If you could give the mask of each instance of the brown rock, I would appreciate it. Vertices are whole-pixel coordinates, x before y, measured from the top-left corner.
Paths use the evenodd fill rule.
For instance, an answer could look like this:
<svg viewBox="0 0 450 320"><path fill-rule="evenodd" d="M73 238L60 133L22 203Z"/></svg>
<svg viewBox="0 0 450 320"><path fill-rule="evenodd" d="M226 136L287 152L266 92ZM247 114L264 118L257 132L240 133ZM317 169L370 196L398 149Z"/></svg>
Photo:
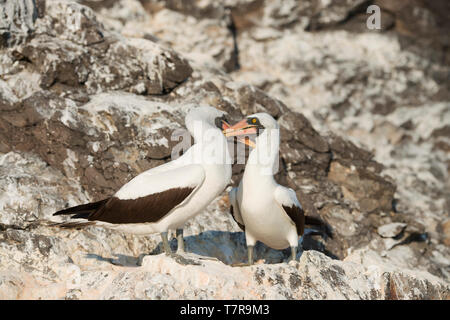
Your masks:
<svg viewBox="0 0 450 320"><path fill-rule="evenodd" d="M12 112L3 112L0 116L14 126L19 127L31 126L37 123L41 120L41 117L38 112L34 109L30 107L26 107Z"/></svg>
<svg viewBox="0 0 450 320"><path fill-rule="evenodd" d="M340 185L345 198L359 203L360 210L367 213L380 210L390 211L392 208L392 202L394 193L396 188L394 184L369 171L362 168L357 168L353 166L348 167L337 161L333 161L330 166L328 177L330 180Z"/></svg>
<svg viewBox="0 0 450 320"><path fill-rule="evenodd" d="M16 107L16 105L7 100L2 98L2 94L0 91L0 112L3 111L11 111L15 109Z"/></svg>
<svg viewBox="0 0 450 320"><path fill-rule="evenodd" d="M267 112L276 119L278 119L282 113L287 112L287 107L280 101L275 99L268 96L261 90L255 87L247 85L242 85L237 91L238 95L237 97L240 108L244 115L248 115L259 112Z"/></svg>
<svg viewBox="0 0 450 320"><path fill-rule="evenodd" d="M314 129L308 120L301 114L296 112L288 111L283 114L280 118L280 122L287 130L291 132L296 140L310 149L320 153L324 153L330 151L327 141L316 131Z"/></svg>
<svg viewBox="0 0 450 320"><path fill-rule="evenodd" d="M102 174L101 174L93 167L89 167L85 169L84 175L87 179L88 183L102 187L111 187L111 183L110 183L104 178Z"/></svg>
<svg viewBox="0 0 450 320"><path fill-rule="evenodd" d="M11 149L8 143L7 144L7 139L4 135L0 133L0 152L2 153L6 153L10 151Z"/></svg>
<svg viewBox="0 0 450 320"><path fill-rule="evenodd" d="M446 246L450 246L450 219L447 219L446 221L442 223L443 241Z"/></svg>

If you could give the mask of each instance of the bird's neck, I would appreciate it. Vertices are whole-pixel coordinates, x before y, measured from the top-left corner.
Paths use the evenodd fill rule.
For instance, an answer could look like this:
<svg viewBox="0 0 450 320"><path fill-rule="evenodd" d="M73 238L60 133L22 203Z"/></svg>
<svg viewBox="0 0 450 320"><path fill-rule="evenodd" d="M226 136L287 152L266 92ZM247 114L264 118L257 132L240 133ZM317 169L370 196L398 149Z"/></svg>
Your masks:
<svg viewBox="0 0 450 320"><path fill-rule="evenodd" d="M194 130L190 133L194 138L194 147L196 151L196 155L197 157L196 162L204 164L209 164L218 165L229 164L231 165L232 161L231 157L229 153L226 137L222 134L221 130L215 127L207 125L203 125L205 126L200 130Z"/></svg>
<svg viewBox="0 0 450 320"><path fill-rule="evenodd" d="M274 180L273 176L278 170L279 142L279 132L276 130L266 130L259 136L258 136L255 142L256 146L251 152L248 159L244 175L248 178L256 178L259 180Z"/></svg>

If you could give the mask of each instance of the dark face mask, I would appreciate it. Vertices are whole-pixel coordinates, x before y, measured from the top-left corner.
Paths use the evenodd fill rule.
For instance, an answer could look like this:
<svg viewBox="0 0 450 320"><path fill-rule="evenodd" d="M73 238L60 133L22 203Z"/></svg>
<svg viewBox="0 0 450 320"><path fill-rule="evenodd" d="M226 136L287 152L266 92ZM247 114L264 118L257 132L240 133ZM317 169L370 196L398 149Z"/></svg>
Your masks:
<svg viewBox="0 0 450 320"><path fill-rule="evenodd" d="M228 124L229 122L226 116L224 114L222 117L218 117L215 119L215 123L216 127L220 129L221 130L225 129L224 128L224 122Z"/></svg>

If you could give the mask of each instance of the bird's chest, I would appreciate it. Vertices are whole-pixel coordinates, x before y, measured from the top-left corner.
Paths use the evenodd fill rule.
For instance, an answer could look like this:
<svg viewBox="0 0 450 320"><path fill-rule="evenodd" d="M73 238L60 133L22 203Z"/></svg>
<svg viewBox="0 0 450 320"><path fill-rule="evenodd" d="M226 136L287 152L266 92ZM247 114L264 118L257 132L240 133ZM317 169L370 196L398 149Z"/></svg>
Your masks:
<svg viewBox="0 0 450 320"><path fill-rule="evenodd" d="M274 211L278 210L277 204L272 193L268 189L261 186L256 185L251 188L244 188L243 191L241 204L241 208L243 219L250 220L253 222L265 224L272 220Z"/></svg>
<svg viewBox="0 0 450 320"><path fill-rule="evenodd" d="M252 235L252 237L270 246L283 248L286 246L285 237L290 226L281 214L279 207L275 201L268 201L260 197L260 202L252 201L244 202L241 214L247 232Z"/></svg>
<svg viewBox="0 0 450 320"><path fill-rule="evenodd" d="M241 215L247 230L253 234L257 238L261 240L267 240L271 243L280 237L280 230L284 230L285 224L289 228L288 222L283 215L282 210L275 198L275 185L271 179L266 179L263 177L256 179L247 179L243 180L242 189L241 208ZM283 228L279 228L281 224Z"/></svg>
<svg viewBox="0 0 450 320"><path fill-rule="evenodd" d="M275 185L272 177L268 177L259 175L254 172L256 170L248 170L246 166L246 171L243 178L242 183L240 186L242 192L241 195L241 199L242 209L250 214L255 214L262 211L266 212L271 210L276 203L274 196L274 191Z"/></svg>
<svg viewBox="0 0 450 320"><path fill-rule="evenodd" d="M205 188L214 193L218 192L219 193L223 191L226 186L227 186L231 179L232 172L231 171L231 165L204 165L205 175L205 179L204 183L202 187Z"/></svg>

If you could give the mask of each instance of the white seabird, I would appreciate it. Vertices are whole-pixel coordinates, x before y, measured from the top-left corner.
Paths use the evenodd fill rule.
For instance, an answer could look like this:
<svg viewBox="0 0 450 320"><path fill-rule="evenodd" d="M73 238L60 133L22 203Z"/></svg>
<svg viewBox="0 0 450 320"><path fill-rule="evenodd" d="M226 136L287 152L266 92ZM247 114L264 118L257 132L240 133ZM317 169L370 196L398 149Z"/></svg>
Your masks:
<svg viewBox="0 0 450 320"><path fill-rule="evenodd" d="M296 255L299 238L303 235L305 222L304 212L294 190L280 185L274 180L275 167L278 163L279 139L279 126L276 120L267 113L259 113L251 115L224 131L226 136L235 136L245 134L256 134L255 142L248 139L237 138L238 140L252 147L245 169L244 175L237 188L233 188L229 193L232 214L234 219L245 232L246 242L248 250L248 265L253 264L253 249L256 241L260 241L272 248L279 249L291 248L291 259L296 259Z"/></svg>
<svg viewBox="0 0 450 320"><path fill-rule="evenodd" d="M228 150L226 138L221 131L228 128L224 112L211 107L199 107L190 111L185 118L186 127L195 140L194 145L187 150L180 158L143 172L124 185L111 197L97 202L85 204L58 211L53 215L70 215L75 219L84 219L81 221L60 223L59 226L69 228L90 225L98 225L130 233L143 235L155 233L160 233L166 253L171 253L167 235L169 229L177 229L178 250L184 251L182 228L185 222L199 213L226 188L230 181L232 173L231 168L231 160Z"/></svg>

